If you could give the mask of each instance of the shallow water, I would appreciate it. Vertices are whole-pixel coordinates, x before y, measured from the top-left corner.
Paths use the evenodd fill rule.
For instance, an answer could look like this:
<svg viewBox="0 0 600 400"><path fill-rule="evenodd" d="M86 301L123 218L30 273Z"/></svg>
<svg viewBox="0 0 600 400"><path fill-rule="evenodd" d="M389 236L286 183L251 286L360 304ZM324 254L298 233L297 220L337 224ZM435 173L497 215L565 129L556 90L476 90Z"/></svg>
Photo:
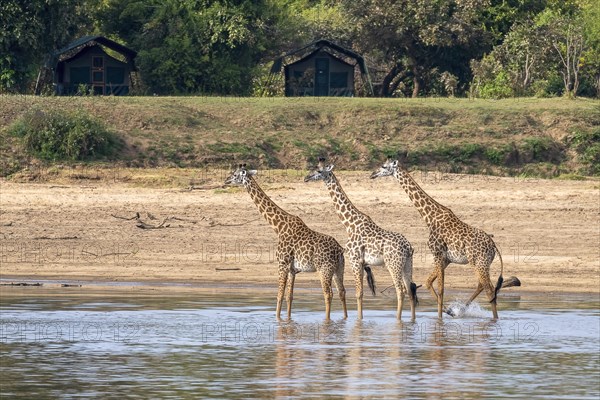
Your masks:
<svg viewBox="0 0 600 400"><path fill-rule="evenodd" d="M437 321L434 304L425 299L418 308L416 324L408 322L409 312L405 310L403 324L395 321L394 298L383 296L365 298L364 321L356 321L354 299L349 295L349 319L342 319L339 300L334 296L332 322L325 322L322 297L317 291L296 289L292 321L278 322L274 316L274 293L262 291L225 292L215 289L180 295L146 292L131 293L114 291L92 293L84 288L50 292L37 288L15 289L3 289L0 299L1 394L13 398L188 398L211 397L241 398L256 397L367 397L388 398L411 397L452 398L514 397L547 398L598 398L600 394L600 315L598 295L502 295L499 301L500 321L493 322L487 305L475 305L465 309L452 298L465 299L469 294L456 293L450 296L448 305L462 309L458 317Z"/></svg>

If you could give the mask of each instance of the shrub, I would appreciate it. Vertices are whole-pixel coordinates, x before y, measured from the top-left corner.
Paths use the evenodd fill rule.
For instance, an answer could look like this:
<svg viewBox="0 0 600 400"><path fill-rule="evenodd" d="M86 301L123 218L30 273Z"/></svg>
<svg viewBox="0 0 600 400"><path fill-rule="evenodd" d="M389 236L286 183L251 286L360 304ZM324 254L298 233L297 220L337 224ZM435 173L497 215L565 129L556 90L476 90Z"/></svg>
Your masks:
<svg viewBox="0 0 600 400"><path fill-rule="evenodd" d="M265 66L261 65L253 69L252 80L252 96L257 97L263 97L284 96L284 84L282 74L271 74L270 69Z"/></svg>
<svg viewBox="0 0 600 400"><path fill-rule="evenodd" d="M488 161L495 165L503 165L506 157L506 152L505 154L504 148L487 148L485 151L485 155Z"/></svg>
<svg viewBox="0 0 600 400"><path fill-rule="evenodd" d="M540 137L534 137L526 138L523 142L521 150L522 160L524 162L539 162L560 163L564 158L564 150L562 145L548 136L542 136Z"/></svg>
<svg viewBox="0 0 600 400"><path fill-rule="evenodd" d="M569 138L572 146L577 154L579 159L584 165L581 172L585 174L596 175L600 175L600 128L587 131L577 131L573 136Z"/></svg>
<svg viewBox="0 0 600 400"><path fill-rule="evenodd" d="M551 97L551 95L548 90L549 86L549 84L548 80L542 79L533 82L531 86L531 89L533 93L536 98L544 98Z"/></svg>
<svg viewBox="0 0 600 400"><path fill-rule="evenodd" d="M101 122L87 115L81 111L72 112L32 110L22 117L9 128L9 134L22 138L25 148L29 153L46 160L86 160L111 155L117 151L121 144L114 134L107 129Z"/></svg>
<svg viewBox="0 0 600 400"><path fill-rule="evenodd" d="M487 99L496 99L509 98L514 95L509 78L506 72L500 71L493 80L485 83L480 87L479 92L480 97Z"/></svg>

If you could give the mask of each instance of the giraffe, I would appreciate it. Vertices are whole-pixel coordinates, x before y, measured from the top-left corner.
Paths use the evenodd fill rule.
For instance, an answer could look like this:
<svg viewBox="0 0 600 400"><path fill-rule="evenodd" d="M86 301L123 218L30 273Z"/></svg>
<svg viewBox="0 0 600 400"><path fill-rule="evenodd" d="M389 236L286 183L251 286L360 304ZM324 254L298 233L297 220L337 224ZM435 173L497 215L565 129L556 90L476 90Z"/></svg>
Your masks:
<svg viewBox="0 0 600 400"><path fill-rule="evenodd" d="M475 269L479 280L478 285L474 293L467 302L468 305L485 289L491 305L494 319L498 319L496 300L498 292L503 285L503 264L501 255L491 236L479 229L462 222L450 209L437 202L426 193L415 181L408 172L400 166L397 160L388 160L380 169L372 173L371 179L393 175L408 195L410 199L421 215L430 230L428 245L434 256L434 270L426 281L426 287L437 300L438 310L438 318L442 318L444 291L444 275L446 267L451 263L464 264L469 264ZM497 251L501 264L501 272L495 287L490 278L490 266ZM438 278L438 294L433 287L433 283Z"/></svg>
<svg viewBox="0 0 600 400"><path fill-rule="evenodd" d="M278 270L278 290L276 312L277 319L279 319L284 295L287 285L287 318L291 319L291 309L295 276L298 272L318 272L324 294L326 311L326 320L330 319L331 300L333 295L331 284L333 279L342 303L345 318L347 318L347 310L343 280L345 259L343 247L332 237L309 229L300 218L286 212L271 200L260 187L253 177L258 172L254 170L247 170L245 164L240 166L226 179L225 184L240 185L245 188L263 216L278 236L276 256L279 265Z"/></svg>
<svg viewBox="0 0 600 400"><path fill-rule="evenodd" d="M392 277L397 296L397 319L401 319L405 295L409 292L412 320L415 320L415 308L418 302L416 291L417 287L412 280L412 263L413 249L407 239L401 234L385 230L373 222L371 218L354 206L345 193L333 171L334 165L325 166L324 159L320 159L318 167L305 177L305 182L323 180L333 201L337 213L346 230L349 238L346 247L346 253L350 261L355 279L358 314L360 320L363 316L362 308L363 294L363 271L367 272L367 281L373 294L375 294L374 282L370 266L376 266L385 265Z"/></svg>

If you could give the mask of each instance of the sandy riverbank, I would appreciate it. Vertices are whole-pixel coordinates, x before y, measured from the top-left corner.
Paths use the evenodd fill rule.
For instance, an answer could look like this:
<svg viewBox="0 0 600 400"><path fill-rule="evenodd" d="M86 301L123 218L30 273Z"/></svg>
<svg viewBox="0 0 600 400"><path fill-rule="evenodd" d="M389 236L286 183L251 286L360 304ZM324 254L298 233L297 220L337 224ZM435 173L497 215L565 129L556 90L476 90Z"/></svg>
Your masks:
<svg viewBox="0 0 600 400"><path fill-rule="evenodd" d="M34 183L18 183L2 180L0 194L0 278L17 281L26 279L89 280L104 282L151 282L190 283L201 286L245 286L276 287L275 234L263 219L245 191L237 189L220 189L223 172L203 180L204 189L140 187L126 180L106 179ZM453 210L464 221L492 234L503 255L506 276L517 275L524 287L507 289L548 292L600 292L600 184L597 180L577 181L523 179L424 173L417 172L414 177L430 195ZM403 233L414 246L414 281L422 284L432 269L432 258L426 246L427 229L406 195L393 179L369 181L367 172L343 172L338 175L348 194L357 206L383 227ZM301 217L310 227L334 236L344 245L346 237L322 183L302 183L302 175L267 171L257 179L272 199L288 211ZM452 264L449 268L446 279L448 289L473 289L477 283L470 267ZM317 274L299 274L297 284L301 287L319 287ZM381 290L391 284L388 272L380 267L374 270ZM140 229L135 220L126 220L137 213L148 225L170 225L159 229ZM353 289L353 278L347 269L345 280L347 288ZM496 260L492 267L493 280L498 275L500 264Z"/></svg>

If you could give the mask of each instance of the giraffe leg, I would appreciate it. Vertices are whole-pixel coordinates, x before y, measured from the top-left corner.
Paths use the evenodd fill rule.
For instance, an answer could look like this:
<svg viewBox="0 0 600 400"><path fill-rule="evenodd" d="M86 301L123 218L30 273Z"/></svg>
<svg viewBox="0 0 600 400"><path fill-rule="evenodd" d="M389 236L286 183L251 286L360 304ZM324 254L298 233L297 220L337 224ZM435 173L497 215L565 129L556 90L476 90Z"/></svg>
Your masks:
<svg viewBox="0 0 600 400"><path fill-rule="evenodd" d="M497 305L495 291L494 286L489 281L489 285L485 285L486 293L488 297L490 300L493 316L494 319L498 319Z"/></svg>
<svg viewBox="0 0 600 400"><path fill-rule="evenodd" d="M352 265L353 274L354 274L356 292L357 308L357 318L362 320L363 316L362 308L363 294L363 266L361 262L353 260Z"/></svg>
<svg viewBox="0 0 600 400"><path fill-rule="evenodd" d="M392 259L393 260L386 260L385 263L392 278L393 283L396 291L397 299L397 313L396 315L398 320L401 320L402 312L405 296L405 291L402 280L403 278L403 271L401 267L402 263Z"/></svg>
<svg viewBox="0 0 600 400"><path fill-rule="evenodd" d="M293 293L295 280L295 276L296 274L292 271L290 271L288 275L287 294L286 298L287 308L287 318L291 320L291 314L293 297Z"/></svg>
<svg viewBox="0 0 600 400"><path fill-rule="evenodd" d="M410 294L409 295L411 311L411 320L412 322L416 321L416 288L415 290L415 294L414 296Z"/></svg>
<svg viewBox="0 0 600 400"><path fill-rule="evenodd" d="M331 304L333 295L331 283L332 283L332 274L321 272L320 273L321 282L325 301L326 313L325 311L326 316L326 320L330 320L330 316Z"/></svg>
<svg viewBox="0 0 600 400"><path fill-rule="evenodd" d="M418 302L416 292L417 288L416 284L412 280L413 258L412 248L409 255L406 258L403 264L402 274L403 286L405 292L408 291L409 298L411 309L411 320L413 323L416 319L416 307Z"/></svg>
<svg viewBox="0 0 600 400"><path fill-rule="evenodd" d="M436 298L438 307L438 318L442 319L443 305L444 283L444 275L445 269L449 263L442 255L436 255L434 261L434 271L431 273L426 282L426 286L431 292L433 297ZM437 279L438 281L438 290L437 294L433 286L433 282Z"/></svg>
<svg viewBox="0 0 600 400"><path fill-rule="evenodd" d="M443 267L439 269L438 273L438 319L442 319L443 308L444 294L444 283L445 279L444 274L445 276L445 267L444 269Z"/></svg>
<svg viewBox="0 0 600 400"><path fill-rule="evenodd" d="M479 280L479 284L478 289L480 293L484 288L487 296L490 302L494 319L498 319L496 296L495 286L492 283L489 272L489 265L491 262L490 260L487 264L484 260L476 264L476 271L478 275Z"/></svg>
<svg viewBox="0 0 600 400"><path fill-rule="evenodd" d="M287 282L289 272L289 268L284 264L280 264L279 269L278 295L277 296L276 316L279 321L282 305L283 299Z"/></svg>
<svg viewBox="0 0 600 400"><path fill-rule="evenodd" d="M333 280L335 285L338 292L339 297L341 301L343 309L345 319L348 317L346 299L346 291L343 282L343 269L342 269L341 273L339 269L335 272L333 276Z"/></svg>
<svg viewBox="0 0 600 400"><path fill-rule="evenodd" d="M398 293L397 291L397 319L400 320L401 320L403 304L404 304L405 294L404 292Z"/></svg>
<svg viewBox="0 0 600 400"><path fill-rule="evenodd" d="M499 318L497 310L497 302L495 298L493 301L492 299L491 305L494 319L498 319Z"/></svg>
<svg viewBox="0 0 600 400"><path fill-rule="evenodd" d="M488 299L490 302L494 319L498 319L497 305L497 301L495 289L488 275L487 280L488 281L482 284L485 288Z"/></svg>
<svg viewBox="0 0 600 400"><path fill-rule="evenodd" d="M474 301L477 296L482 292L484 287L483 286L481 282L479 282L477 287L474 293L469 299L466 303L467 307L472 301Z"/></svg>
<svg viewBox="0 0 600 400"><path fill-rule="evenodd" d="M438 302L438 295L435 290L433 286L433 284L438 277L439 273L436 265L434 270L429 276L426 281L425 286L430 292L433 298Z"/></svg>

